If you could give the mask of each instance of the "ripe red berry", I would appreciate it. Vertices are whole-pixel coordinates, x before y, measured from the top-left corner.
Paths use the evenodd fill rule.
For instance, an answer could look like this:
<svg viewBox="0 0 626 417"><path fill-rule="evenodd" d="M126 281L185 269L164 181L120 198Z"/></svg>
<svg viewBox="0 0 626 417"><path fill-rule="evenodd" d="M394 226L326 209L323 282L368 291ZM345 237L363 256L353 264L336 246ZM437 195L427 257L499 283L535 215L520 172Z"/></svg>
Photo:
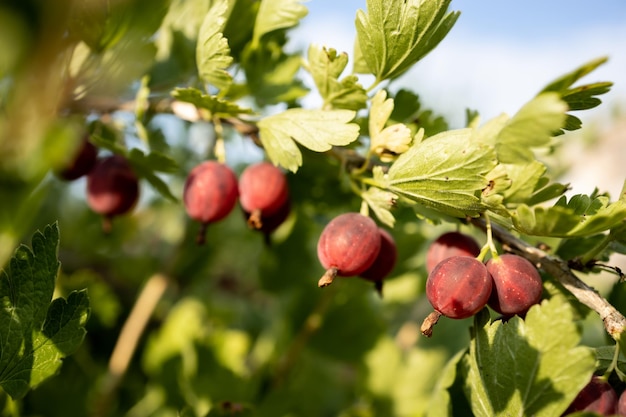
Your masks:
<svg viewBox="0 0 626 417"><path fill-rule="evenodd" d="M88 175L87 180L87 201L92 210L104 216L106 220L104 224L105 231L109 231L111 218L128 212L134 207L138 200L139 196L139 185L138 180L126 158L120 155L113 155L98 160L93 168Z"/></svg>
<svg viewBox="0 0 626 417"><path fill-rule="evenodd" d="M57 176L62 179L69 181L72 181L88 174L96 164L98 151L97 147L86 139L83 139L72 159L68 163L67 165L57 172Z"/></svg>
<svg viewBox="0 0 626 417"><path fill-rule="evenodd" d="M194 220L202 224L197 240L197 244L203 244L206 227L208 224L216 222L226 217L232 210L237 202L238 192L237 178L234 173L227 165L214 161L205 161L192 169L187 178L184 186L183 199L187 214Z"/></svg>
<svg viewBox="0 0 626 417"><path fill-rule="evenodd" d="M542 292L542 280L537 270L530 261L517 255L509 254L505 254L495 258L490 259L486 264L487 269L493 279L493 289L488 303L491 308L500 313L507 316L511 316L516 314L523 315L532 305L536 304L540 301Z"/></svg>
<svg viewBox="0 0 626 417"><path fill-rule="evenodd" d="M317 284L321 287L331 284L336 275L346 277L359 275L369 268L375 260L380 250L381 244L380 234L375 222L370 218L357 213L345 213L336 217L327 224L319 238L317 248L318 257L323 267L327 269L326 273Z"/></svg>
<svg viewBox="0 0 626 417"><path fill-rule="evenodd" d="M291 205L289 200L286 200L284 204L280 207L278 211L268 216L260 216L261 223L260 227L256 228L252 226L251 227L259 232L263 233L265 240L266 244L270 244L270 234L274 231L286 220L290 213L291 209ZM243 211L245 218L249 225L252 213L247 212Z"/></svg>
<svg viewBox="0 0 626 417"><path fill-rule="evenodd" d="M455 231L442 234L429 246L426 256L426 267L428 274L432 271L438 263L447 258L453 256L463 256L476 257L480 252L480 248L477 242L470 236Z"/></svg>
<svg viewBox="0 0 626 417"><path fill-rule="evenodd" d="M426 285L426 295L434 309L443 315L455 319L462 319L472 316L486 306L492 289L492 279L483 263L474 258L466 256L455 256L444 259L429 274Z"/></svg>
<svg viewBox="0 0 626 417"><path fill-rule="evenodd" d="M370 267L359 275L365 279L374 282L377 290L382 296L382 282L389 274L393 269L396 263L397 257L397 248L394 240L391 234L387 231L379 227L379 231L381 242L381 246L378 255Z"/></svg>
<svg viewBox="0 0 626 417"><path fill-rule="evenodd" d="M594 376L591 380L578 394L572 403L567 409L563 415L567 415L579 411L594 412L600 415L605 416L613 415L615 413L618 400L616 393L610 384L601 378Z"/></svg>
<svg viewBox="0 0 626 417"><path fill-rule="evenodd" d="M270 217L276 213L287 204L289 196L287 181L284 174L280 169L268 162L261 162L247 167L242 173L239 180L240 203L244 211L250 214L248 217L248 224L255 229L261 229L263 226L263 219Z"/></svg>

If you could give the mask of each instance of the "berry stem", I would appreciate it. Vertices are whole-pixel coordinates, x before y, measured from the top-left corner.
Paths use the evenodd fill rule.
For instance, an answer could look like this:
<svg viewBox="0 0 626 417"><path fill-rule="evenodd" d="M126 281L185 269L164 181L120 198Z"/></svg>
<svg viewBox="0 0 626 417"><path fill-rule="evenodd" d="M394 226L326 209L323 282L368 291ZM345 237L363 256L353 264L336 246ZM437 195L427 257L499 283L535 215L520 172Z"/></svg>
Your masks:
<svg viewBox="0 0 626 417"><path fill-rule="evenodd" d="M427 337L432 337L433 328L437 323L442 314L435 310L428 315L424 320L421 325L420 330L423 335Z"/></svg>
<svg viewBox="0 0 626 417"><path fill-rule="evenodd" d="M223 164L226 162L225 148L224 141L224 132L222 123L220 117L213 117L213 123L215 135L216 139L215 140L214 153L217 161Z"/></svg>
<svg viewBox="0 0 626 417"><path fill-rule="evenodd" d="M200 226L198 233L196 237L196 243L199 247L200 246L204 245L206 241L206 232L208 227L208 223L202 223Z"/></svg>
<svg viewBox="0 0 626 417"><path fill-rule="evenodd" d="M261 214L261 210L257 209L256 209L251 212L251 213L247 221L247 223L249 227L255 230L260 230L263 226L262 218Z"/></svg>
<svg viewBox="0 0 626 417"><path fill-rule="evenodd" d="M480 252L476 259L483 262L488 252L490 252L493 259L497 260L499 256L493 238L492 228L490 218L487 212L484 213L485 223L485 229L487 240L486 244L482 247Z"/></svg>
<svg viewBox="0 0 626 417"><path fill-rule="evenodd" d="M331 284L336 277L338 272L338 269L334 267L330 267L324 274L317 283L320 288L325 287Z"/></svg>

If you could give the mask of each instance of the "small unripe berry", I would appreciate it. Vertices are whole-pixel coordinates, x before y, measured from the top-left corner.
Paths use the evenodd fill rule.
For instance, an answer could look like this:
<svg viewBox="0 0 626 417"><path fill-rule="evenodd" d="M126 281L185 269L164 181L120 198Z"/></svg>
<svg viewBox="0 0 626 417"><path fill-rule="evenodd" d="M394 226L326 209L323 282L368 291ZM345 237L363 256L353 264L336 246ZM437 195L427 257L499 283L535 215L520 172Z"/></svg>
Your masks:
<svg viewBox="0 0 626 417"><path fill-rule="evenodd" d="M463 256L476 257L480 252L480 247L473 237L455 231L445 233L440 236L430 244L426 256L426 269L429 274L438 263L447 258L453 256Z"/></svg>
<svg viewBox="0 0 626 417"><path fill-rule="evenodd" d="M444 259L429 274L426 285L426 296L435 310L447 317L455 319L462 319L472 316L486 306L492 289L492 279L483 263L474 258L466 256L455 256Z"/></svg>
<svg viewBox="0 0 626 417"><path fill-rule="evenodd" d="M227 165L214 161L205 161L192 169L187 178L184 186L183 199L187 214L194 220L200 222L202 226L197 238L197 244L203 244L206 226L223 219L232 211L237 202L238 192L237 178L234 173Z"/></svg>
<svg viewBox="0 0 626 417"><path fill-rule="evenodd" d="M78 147L73 157L65 167L56 172L57 176L62 179L69 181L75 180L89 173L97 163L98 148L86 139L83 139L81 144Z"/></svg>
<svg viewBox="0 0 626 417"><path fill-rule="evenodd" d="M268 218L272 216L287 204L289 196L287 181L284 174L280 169L268 162L262 162L248 166L242 173L239 180L239 192L240 203L244 211L249 214L248 223L252 228L259 229L263 228L263 218Z"/></svg>
<svg viewBox="0 0 626 417"><path fill-rule="evenodd" d="M110 227L110 219L116 216L124 214L128 212L134 207L138 200L139 196L139 185L138 180L126 158L120 155L113 155L98 160L93 168L90 172L87 178L87 200L88 204L92 210L104 216L106 220L104 224L105 231L108 231Z"/></svg>
<svg viewBox="0 0 626 417"><path fill-rule="evenodd" d="M493 280L493 289L488 303L490 307L501 314L506 316L519 315L524 315L530 307L540 301L542 292L542 280L537 270L531 262L524 258L517 255L509 254L505 254L496 258L492 258L486 263L486 267Z"/></svg>
<svg viewBox="0 0 626 417"><path fill-rule="evenodd" d="M317 248L318 257L323 267L327 269L326 273L317 284L321 287L331 284L336 275L346 277L359 275L371 266L379 253L381 245L380 234L375 222L370 218L357 213L345 213L336 217L327 224L319 238Z"/></svg>
<svg viewBox="0 0 626 417"><path fill-rule="evenodd" d="M618 400L616 393L610 384L601 378L594 376L591 380L578 394L572 403L565 412L563 416L579 411L593 412L603 416L609 416L615 413Z"/></svg>

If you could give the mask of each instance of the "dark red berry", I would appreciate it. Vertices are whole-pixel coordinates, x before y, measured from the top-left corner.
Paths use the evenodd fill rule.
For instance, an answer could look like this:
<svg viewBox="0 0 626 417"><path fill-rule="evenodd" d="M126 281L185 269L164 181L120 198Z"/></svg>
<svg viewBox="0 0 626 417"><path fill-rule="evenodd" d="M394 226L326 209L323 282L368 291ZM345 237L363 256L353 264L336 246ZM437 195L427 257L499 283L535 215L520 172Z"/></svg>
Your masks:
<svg viewBox="0 0 626 417"><path fill-rule="evenodd" d="M381 245L380 233L375 222L370 218L357 213L346 213L336 217L327 224L320 236L317 247L318 258L327 272L318 283L320 287L329 285L337 275L346 277L359 275L371 266L379 253Z"/></svg>
<svg viewBox="0 0 626 417"><path fill-rule="evenodd" d="M605 416L613 415L615 413L618 400L616 393L610 384L599 377L593 376L591 380L578 394L572 403L567 409L563 415L567 415L579 411L594 412L600 415Z"/></svg>
<svg viewBox="0 0 626 417"><path fill-rule="evenodd" d="M426 267L428 274L432 271L438 263L447 258L453 256L467 256L475 258L480 252L480 248L477 242L470 236L455 231L442 234L429 246L426 256Z"/></svg>
<svg viewBox="0 0 626 417"><path fill-rule="evenodd" d="M104 225L106 231L108 231L112 217L124 214L128 212L134 207L138 200L139 196L139 186L138 179L134 173L132 168L126 158L120 155L113 155L98 160L93 168L87 176L87 201L92 210L104 216L108 219Z"/></svg>
<svg viewBox="0 0 626 417"><path fill-rule="evenodd" d="M537 270L530 261L517 255L509 254L505 254L495 258L490 259L486 264L487 269L493 279L493 289L488 303L491 308L500 313L507 316L518 315L524 315L530 307L540 301L542 292L542 280Z"/></svg>
<svg viewBox="0 0 626 417"><path fill-rule="evenodd" d="M288 217L290 213L291 209L291 205L289 200L286 200L280 208L274 213L268 216L261 216L260 221L260 227L255 227L250 224L251 213L245 211L243 212L247 222L252 228L263 233L266 243L269 244L269 240L271 233L277 229Z"/></svg>
<svg viewBox="0 0 626 417"><path fill-rule="evenodd" d="M67 165L57 172L57 176L65 180L70 181L75 180L89 173L96 164L98 151L97 147L86 139L83 139L72 159L68 163Z"/></svg>
<svg viewBox="0 0 626 417"><path fill-rule="evenodd" d="M623 391L620 395L617 402L616 411L616 415L626 417L626 391Z"/></svg>
<svg viewBox="0 0 626 417"><path fill-rule="evenodd" d="M486 306L492 289L492 279L483 263L474 258L466 256L452 256L441 261L429 274L426 285L426 295L434 309L443 315L455 319L462 319L472 316Z"/></svg>
<svg viewBox="0 0 626 417"><path fill-rule="evenodd" d="M194 220L199 222L203 225L198 235L197 244L203 244L206 226L225 218L233 209L237 201L238 193L237 179L234 173L227 165L214 161L205 161L192 169L187 178L184 186L183 199L187 214Z"/></svg>
<svg viewBox="0 0 626 417"><path fill-rule="evenodd" d="M240 203L244 211L250 214L248 217L248 224L255 229L262 229L263 218L268 218L276 213L286 205L289 197L287 181L284 174L280 169L268 162L261 162L247 167L242 173L239 180Z"/></svg>
<svg viewBox="0 0 626 417"><path fill-rule="evenodd" d="M370 281L374 282L379 293L382 295L382 282L389 274L393 269L396 263L397 257L397 248L394 240L391 234L387 231L379 227L379 231L381 242L381 246L378 255L371 266L367 270L360 274L361 277Z"/></svg>

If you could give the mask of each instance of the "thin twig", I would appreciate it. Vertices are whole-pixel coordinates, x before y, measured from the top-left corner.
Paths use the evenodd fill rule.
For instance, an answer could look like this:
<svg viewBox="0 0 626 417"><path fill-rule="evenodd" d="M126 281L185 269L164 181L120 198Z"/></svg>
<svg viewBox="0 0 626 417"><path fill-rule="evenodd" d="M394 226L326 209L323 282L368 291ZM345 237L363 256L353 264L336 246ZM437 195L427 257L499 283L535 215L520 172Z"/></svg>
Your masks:
<svg viewBox="0 0 626 417"><path fill-rule="evenodd" d="M594 289L575 276L565 261L527 243L511 234L504 228L492 223L493 236L502 243L505 250L515 253L526 258L557 280L582 303L597 313L603 321L605 329L613 339L618 340L621 334L626 328L626 318L613 306ZM481 228L486 229L485 219L473 219L472 223Z"/></svg>
<svg viewBox="0 0 626 417"><path fill-rule="evenodd" d="M149 278L138 297L129 316L123 326L111 356L106 377L103 384L102 390L96 402L93 415L98 417L107 415L109 407L117 389L127 371L139 341L153 312L168 286L168 278L164 275L156 273Z"/></svg>

